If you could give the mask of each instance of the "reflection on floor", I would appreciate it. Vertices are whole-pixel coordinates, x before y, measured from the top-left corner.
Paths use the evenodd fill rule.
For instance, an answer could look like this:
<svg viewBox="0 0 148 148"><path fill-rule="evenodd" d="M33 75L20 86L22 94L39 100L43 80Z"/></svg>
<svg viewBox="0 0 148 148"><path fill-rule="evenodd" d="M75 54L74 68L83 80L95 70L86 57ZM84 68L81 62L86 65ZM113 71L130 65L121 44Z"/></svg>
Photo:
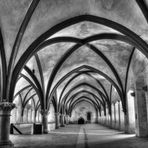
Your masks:
<svg viewBox="0 0 148 148"><path fill-rule="evenodd" d="M143 139L135 137L135 135L124 134L123 132L118 131L110 129L107 128L97 124L86 124L84 125L69 125L65 127L63 127L57 130L53 131L48 134L42 135L11 135L10 137L16 148L49 148L47 147L54 148L126 148L147 148L148 146L148 139Z"/></svg>

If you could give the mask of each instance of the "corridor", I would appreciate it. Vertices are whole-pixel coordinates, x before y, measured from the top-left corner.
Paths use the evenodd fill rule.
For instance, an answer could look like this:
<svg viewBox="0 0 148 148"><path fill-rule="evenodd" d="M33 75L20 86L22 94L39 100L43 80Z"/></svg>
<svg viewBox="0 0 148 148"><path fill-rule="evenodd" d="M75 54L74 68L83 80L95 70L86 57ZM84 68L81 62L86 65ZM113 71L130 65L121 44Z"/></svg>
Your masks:
<svg viewBox="0 0 148 148"><path fill-rule="evenodd" d="M134 136L136 135L130 134L125 134L121 131L113 130L97 124L91 124L79 125L71 124L73 125L68 125L57 130L52 131L48 134L38 135L10 135L10 140L14 143L15 147L16 148L49 148L47 147L54 148L109 148L107 147L114 148L142 148L146 148L148 144L148 140L146 139L141 139Z"/></svg>

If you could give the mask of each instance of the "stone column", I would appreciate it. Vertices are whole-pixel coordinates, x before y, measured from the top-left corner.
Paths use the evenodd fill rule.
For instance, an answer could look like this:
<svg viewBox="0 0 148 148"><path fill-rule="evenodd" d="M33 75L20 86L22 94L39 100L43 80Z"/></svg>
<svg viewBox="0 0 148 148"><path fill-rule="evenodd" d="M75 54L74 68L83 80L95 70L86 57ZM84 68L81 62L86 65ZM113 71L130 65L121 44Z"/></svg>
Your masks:
<svg viewBox="0 0 148 148"><path fill-rule="evenodd" d="M29 124L30 122L30 109L27 109L27 120Z"/></svg>
<svg viewBox="0 0 148 148"><path fill-rule="evenodd" d="M66 119L66 115L64 115L64 124L68 123L67 122Z"/></svg>
<svg viewBox="0 0 148 148"><path fill-rule="evenodd" d="M41 110L42 120L42 125L43 133L46 134L48 133L48 110Z"/></svg>
<svg viewBox="0 0 148 148"><path fill-rule="evenodd" d="M111 115L111 119L112 123L111 124L112 128L114 128L114 106L112 102L111 109L111 113L112 111Z"/></svg>
<svg viewBox="0 0 148 148"><path fill-rule="evenodd" d="M64 118L64 116L66 115L62 114L61 115L61 127L64 127L65 126L64 121L65 116Z"/></svg>
<svg viewBox="0 0 148 148"><path fill-rule="evenodd" d="M0 102L0 148L12 148L14 147L13 143L9 140L10 128L10 115L11 111L15 106L15 104L7 102Z"/></svg>
<svg viewBox="0 0 148 148"><path fill-rule="evenodd" d="M112 109L112 105L111 103L110 115L109 113L110 119L110 123L109 124L111 129L112 127L112 121L113 123L112 118L112 114L113 116Z"/></svg>
<svg viewBox="0 0 148 148"><path fill-rule="evenodd" d="M112 127L112 112L110 116L109 114L110 120L109 125L111 129Z"/></svg>
<svg viewBox="0 0 148 148"><path fill-rule="evenodd" d="M120 109L121 111L120 106L120 100L118 103L118 107L119 119L119 130L121 130L121 114Z"/></svg>
<svg viewBox="0 0 148 148"><path fill-rule="evenodd" d="M67 121L69 125L69 115L67 115Z"/></svg>
<svg viewBox="0 0 148 148"><path fill-rule="evenodd" d="M33 110L32 115L32 122L35 123L36 123L36 119L35 110Z"/></svg>
<svg viewBox="0 0 148 148"><path fill-rule="evenodd" d="M128 101L126 101L126 113L124 113L124 129L125 133L129 133L129 116L128 105ZM122 108L123 108L123 107L122 106Z"/></svg>
<svg viewBox="0 0 148 148"><path fill-rule="evenodd" d="M25 107L23 114L23 122L26 123L27 123L27 109Z"/></svg>
<svg viewBox="0 0 148 148"><path fill-rule="evenodd" d="M148 136L148 128L147 113L146 99L145 90L144 92L143 88L145 84L144 76L142 74L140 77L139 75L136 81L136 88L137 92L136 90L135 104L136 120L136 135L140 137L144 137Z"/></svg>
<svg viewBox="0 0 148 148"><path fill-rule="evenodd" d="M60 128L61 124L61 113L58 113L59 126Z"/></svg>
<svg viewBox="0 0 148 148"><path fill-rule="evenodd" d="M28 119L29 115L29 111L27 107L26 112L26 119L27 119L26 121L28 124L29 120L28 122L29 117Z"/></svg>
<svg viewBox="0 0 148 148"><path fill-rule="evenodd" d="M108 108L106 106L106 112L105 121L105 125L108 126Z"/></svg>
<svg viewBox="0 0 148 148"><path fill-rule="evenodd" d="M59 127L60 114L59 113L55 113L55 128L58 129Z"/></svg>
<svg viewBox="0 0 148 148"><path fill-rule="evenodd" d="M30 113L30 123L32 123L32 114L33 110L31 108Z"/></svg>
<svg viewBox="0 0 148 148"><path fill-rule="evenodd" d="M114 128L116 128L116 107L114 102L113 106L114 104Z"/></svg>
<svg viewBox="0 0 148 148"><path fill-rule="evenodd" d="M98 111L96 111L96 121L95 121L98 125L99 121L98 123L99 114L98 116Z"/></svg>
<svg viewBox="0 0 148 148"><path fill-rule="evenodd" d="M27 113L27 120L29 124L30 122L30 109L26 109L28 110Z"/></svg>
<svg viewBox="0 0 148 148"><path fill-rule="evenodd" d="M129 133L129 122L128 111L125 115L124 113L124 129L125 133Z"/></svg>
<svg viewBox="0 0 148 148"><path fill-rule="evenodd" d="M66 124L68 125L69 123L69 116L67 115L65 116L66 120Z"/></svg>
<svg viewBox="0 0 148 148"><path fill-rule="evenodd" d="M115 104L115 109L116 115L115 113L116 118L116 122L115 127L117 129L119 129L119 112L118 108L119 110L118 105L118 100Z"/></svg>
<svg viewBox="0 0 148 148"><path fill-rule="evenodd" d="M34 123L37 123L37 111L34 110Z"/></svg>

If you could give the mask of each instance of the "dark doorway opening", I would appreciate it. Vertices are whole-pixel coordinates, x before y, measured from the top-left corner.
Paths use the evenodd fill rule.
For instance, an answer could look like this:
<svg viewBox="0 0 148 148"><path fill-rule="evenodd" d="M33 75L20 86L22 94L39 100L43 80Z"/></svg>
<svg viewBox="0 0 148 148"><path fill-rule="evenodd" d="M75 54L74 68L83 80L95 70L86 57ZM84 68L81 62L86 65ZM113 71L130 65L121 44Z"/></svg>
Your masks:
<svg viewBox="0 0 148 148"><path fill-rule="evenodd" d="M91 112L87 112L87 122L90 123L91 121Z"/></svg>
<svg viewBox="0 0 148 148"><path fill-rule="evenodd" d="M85 122L84 118L80 117L78 120L78 124L84 124Z"/></svg>

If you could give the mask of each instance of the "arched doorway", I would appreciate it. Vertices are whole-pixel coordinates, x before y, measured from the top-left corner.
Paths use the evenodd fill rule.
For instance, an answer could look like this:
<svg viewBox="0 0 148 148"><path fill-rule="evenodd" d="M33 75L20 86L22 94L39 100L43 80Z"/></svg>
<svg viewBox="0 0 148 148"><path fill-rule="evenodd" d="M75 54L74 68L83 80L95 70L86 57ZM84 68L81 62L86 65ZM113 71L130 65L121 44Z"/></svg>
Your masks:
<svg viewBox="0 0 148 148"><path fill-rule="evenodd" d="M81 116L78 120L78 124L84 124L85 122L84 118L82 117Z"/></svg>

